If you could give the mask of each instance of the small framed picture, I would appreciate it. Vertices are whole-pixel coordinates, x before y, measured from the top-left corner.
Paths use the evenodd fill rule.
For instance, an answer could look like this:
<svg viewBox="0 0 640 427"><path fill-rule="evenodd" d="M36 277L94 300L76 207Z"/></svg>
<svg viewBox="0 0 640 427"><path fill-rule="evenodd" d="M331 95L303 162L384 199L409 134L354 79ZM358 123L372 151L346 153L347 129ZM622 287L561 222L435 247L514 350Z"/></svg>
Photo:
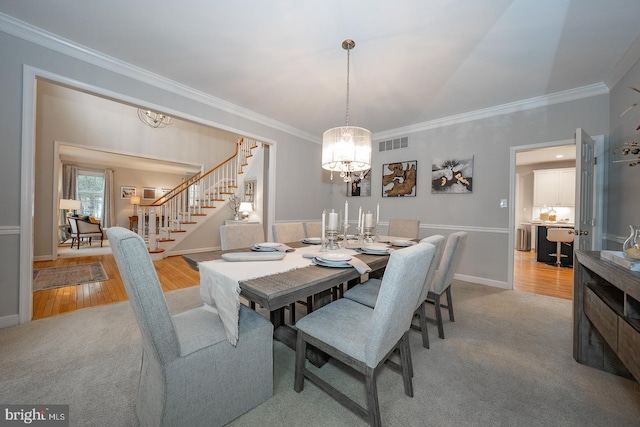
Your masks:
<svg viewBox="0 0 640 427"><path fill-rule="evenodd" d="M464 194L472 193L473 187L473 171L474 155L466 157L434 158L432 162L432 193L441 193Z"/></svg>
<svg viewBox="0 0 640 427"><path fill-rule="evenodd" d="M142 198L145 199L150 200L154 200L156 197L156 189L151 187L144 187L143 190Z"/></svg>
<svg viewBox="0 0 640 427"><path fill-rule="evenodd" d="M136 187L132 186L121 186L121 198L124 199L129 199L133 196L136 196Z"/></svg>
<svg viewBox="0 0 640 427"><path fill-rule="evenodd" d="M161 191L161 195L165 195L171 191L171 189L167 188L162 188Z"/></svg>

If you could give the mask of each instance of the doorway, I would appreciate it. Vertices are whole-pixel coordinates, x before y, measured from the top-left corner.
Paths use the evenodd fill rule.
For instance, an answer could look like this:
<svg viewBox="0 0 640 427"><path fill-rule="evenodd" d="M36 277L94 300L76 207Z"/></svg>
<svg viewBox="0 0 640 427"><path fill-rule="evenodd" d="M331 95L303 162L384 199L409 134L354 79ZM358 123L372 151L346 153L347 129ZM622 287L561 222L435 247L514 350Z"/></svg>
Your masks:
<svg viewBox="0 0 640 427"><path fill-rule="evenodd" d="M542 261L549 254L537 252L542 250L539 243L546 228L544 219L547 208L551 208L557 217L553 219L554 224L571 227L575 220L574 212L575 200L564 206L541 206L534 195L534 177L536 173L544 173L559 170L568 170L575 167L576 150L574 140L564 140L515 148L515 163L512 167L515 171L514 186L514 212L513 231L516 238L513 249L513 289L520 291L572 300L573 290L573 269L568 267L557 267Z"/></svg>

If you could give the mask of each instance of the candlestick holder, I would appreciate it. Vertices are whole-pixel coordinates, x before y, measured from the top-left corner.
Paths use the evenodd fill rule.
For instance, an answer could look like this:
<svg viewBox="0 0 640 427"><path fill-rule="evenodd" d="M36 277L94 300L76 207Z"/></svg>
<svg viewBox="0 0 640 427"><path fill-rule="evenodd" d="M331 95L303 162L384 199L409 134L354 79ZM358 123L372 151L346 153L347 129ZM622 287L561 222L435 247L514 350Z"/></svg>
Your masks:
<svg viewBox="0 0 640 427"><path fill-rule="evenodd" d="M372 226L368 227L363 227L364 229L363 243L374 243L376 234L375 231L376 227Z"/></svg>
<svg viewBox="0 0 640 427"><path fill-rule="evenodd" d="M339 250L340 248L337 242L338 232L337 230L328 230L326 231L327 235L327 242L326 249L329 250Z"/></svg>

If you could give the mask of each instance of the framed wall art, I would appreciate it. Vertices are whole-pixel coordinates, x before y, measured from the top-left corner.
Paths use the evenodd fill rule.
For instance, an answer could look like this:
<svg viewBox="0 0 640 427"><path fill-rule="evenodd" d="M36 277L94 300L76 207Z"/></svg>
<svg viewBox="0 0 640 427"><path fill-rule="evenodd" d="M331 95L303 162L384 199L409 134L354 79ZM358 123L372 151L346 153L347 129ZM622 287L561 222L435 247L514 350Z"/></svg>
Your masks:
<svg viewBox="0 0 640 427"><path fill-rule="evenodd" d="M357 197L355 196L370 197L371 195L371 170L365 171L364 178L360 179L360 173L354 174L352 181L347 183L347 193L346 193L348 197Z"/></svg>
<svg viewBox="0 0 640 427"><path fill-rule="evenodd" d="M144 187L143 189L142 198L145 199L150 200L154 200L156 197L156 189L151 187Z"/></svg>
<svg viewBox="0 0 640 427"><path fill-rule="evenodd" d="M136 187L132 186L121 186L121 198L124 199L130 199L131 197L136 195Z"/></svg>
<svg viewBox="0 0 640 427"><path fill-rule="evenodd" d="M458 194L471 193L473 185L473 156L461 158L447 158L433 159L432 166L432 193L451 193Z"/></svg>
<svg viewBox="0 0 640 427"><path fill-rule="evenodd" d="M382 182L382 197L416 197L417 171L417 161L407 161L385 164L383 165Z"/></svg>

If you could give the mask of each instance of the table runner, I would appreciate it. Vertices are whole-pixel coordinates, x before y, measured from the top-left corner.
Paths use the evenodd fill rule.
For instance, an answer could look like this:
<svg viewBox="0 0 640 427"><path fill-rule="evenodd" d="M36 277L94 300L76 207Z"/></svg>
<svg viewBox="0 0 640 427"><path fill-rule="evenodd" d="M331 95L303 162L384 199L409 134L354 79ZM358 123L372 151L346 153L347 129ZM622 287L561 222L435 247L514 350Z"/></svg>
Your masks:
<svg viewBox="0 0 640 427"><path fill-rule="evenodd" d="M205 309L217 313L220 317L226 332L228 340L232 345L236 345L238 337L238 323L240 303L239 299L240 289L239 282L306 267L312 265L312 259L303 257L306 253L318 253L318 246L299 247L293 252L288 252L283 260L274 261L227 262L223 260L206 261L198 263L198 267L200 274L200 295L205 305ZM355 256L357 252L347 249L343 249L339 252Z"/></svg>

